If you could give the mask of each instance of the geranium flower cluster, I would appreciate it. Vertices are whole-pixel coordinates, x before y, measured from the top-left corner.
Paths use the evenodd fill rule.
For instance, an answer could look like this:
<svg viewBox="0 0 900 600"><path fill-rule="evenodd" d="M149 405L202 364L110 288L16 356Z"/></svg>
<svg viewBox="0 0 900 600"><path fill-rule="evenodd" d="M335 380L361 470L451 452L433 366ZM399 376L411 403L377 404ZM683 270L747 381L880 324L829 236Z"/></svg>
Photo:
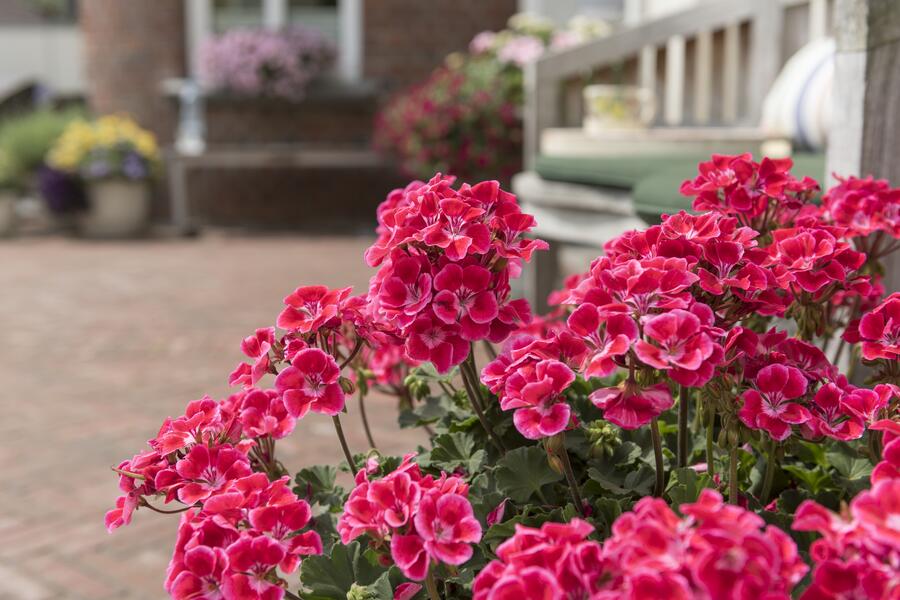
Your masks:
<svg viewBox="0 0 900 600"><path fill-rule="evenodd" d="M372 538L374 546L383 553L385 559L396 564L407 577L414 580L424 580L432 564L460 565L469 560L473 553L472 544L480 542L482 529L467 498L468 486L461 478L443 473L436 479L429 475L424 475L413 461L414 455L407 455L399 467L382 478L370 480L366 470L358 471L356 478L356 487L351 491L337 526L342 542L346 544L364 534Z"/></svg>
<svg viewBox="0 0 900 600"><path fill-rule="evenodd" d="M757 598L790 598L790 593L808 569L799 557L796 546L789 536L775 526L766 526L760 517L742 508L725 504L717 492L704 489L696 503L680 505L685 518L680 518L661 499L645 498L638 502L633 511L624 514L613 523L612 536L602 544L586 539L594 527L576 518L568 524L546 523L539 530L517 525L515 535L497 548L497 557L475 579L473 593L475 600L535 598L558 600L576 597L601 599L626 598L729 598L749 600Z"/></svg>
<svg viewBox="0 0 900 600"><path fill-rule="evenodd" d="M856 322L851 323L844 335L845 339L854 343L861 343L861 352L864 359L871 361L884 361L889 364L897 362L900 357L900 292L895 292Z"/></svg>
<svg viewBox="0 0 900 600"><path fill-rule="evenodd" d="M267 600L281 600L287 585L280 574L289 575L296 572L302 557L322 553L322 543L316 531L304 531L311 519L311 507L289 490L287 477L270 482L264 474L257 473L231 482L227 489L205 503L202 510L192 510L185 513L180 522L175 550L167 571L165 589L174 599L217 598L259 598Z"/></svg>
<svg viewBox="0 0 900 600"><path fill-rule="evenodd" d="M896 598L900 593L900 423L896 420L884 420L872 425L872 430L884 430L884 460L877 465L871 476L872 488L861 493L852 500L848 510L839 516L812 500L804 501L796 511L793 529L801 531L815 531L824 536L811 544L810 555L815 564L811 584L801 597L803 600L873 598Z"/></svg>
<svg viewBox="0 0 900 600"><path fill-rule="evenodd" d="M427 183L415 182L403 190L395 190L379 208L379 239L365 252L368 264L381 267L370 283L368 315L386 331L405 341L406 354L414 360L431 361L442 374L468 357L471 342L485 339L500 343L516 328L530 320L530 311L525 300L510 298L510 278L518 275L522 261L527 261L535 250L546 248L546 243L523 237L534 225L534 219L520 211L515 196L500 189L498 182L488 181L453 189L454 178L437 175Z"/></svg>
<svg viewBox="0 0 900 600"><path fill-rule="evenodd" d="M839 183L823 195L822 216L825 221L846 229L849 237L864 238L880 231L892 238L900 238L900 188L891 189L886 180L877 180L871 177L865 178L848 177L839 179ZM876 248L862 248L869 252L875 251L880 254ZM881 251L888 250L884 246Z"/></svg>
<svg viewBox="0 0 900 600"><path fill-rule="evenodd" d="M518 431L527 439L539 439L552 436L566 429L572 422L572 410L563 394L575 378L574 368L581 364L588 348L580 339L566 332L546 337L538 337L526 334L518 335L506 345L500 355L482 370L481 381L499 397L500 408L505 411L514 410L514 423Z"/></svg>
<svg viewBox="0 0 900 600"><path fill-rule="evenodd" d="M860 388L850 384L818 347L774 329L762 335L743 328L737 328L729 333L729 367L743 382L734 380L734 385L746 388L741 397L743 405L737 415L748 428L766 431L773 440L782 441L788 438L795 429L805 438L814 439L825 437L846 441L861 437L867 425L875 420L894 394L893 386L878 385L873 389Z"/></svg>

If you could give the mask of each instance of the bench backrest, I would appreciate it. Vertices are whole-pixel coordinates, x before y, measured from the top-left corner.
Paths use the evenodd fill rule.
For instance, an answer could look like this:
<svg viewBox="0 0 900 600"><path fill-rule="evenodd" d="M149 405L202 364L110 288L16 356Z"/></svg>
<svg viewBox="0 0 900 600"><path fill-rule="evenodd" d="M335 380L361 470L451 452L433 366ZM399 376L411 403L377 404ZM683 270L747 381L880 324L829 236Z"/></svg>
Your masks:
<svg viewBox="0 0 900 600"><path fill-rule="evenodd" d="M786 60L806 42L826 36L829 29L829 16L832 0L702 0L691 8L626 28L612 35L566 50L551 52L525 68L525 164L530 166L539 152L541 132L549 127L580 126L583 114L582 89L587 82L596 81L633 84L652 90L662 110L658 112L661 123L667 125L749 125L758 123L764 98Z"/></svg>

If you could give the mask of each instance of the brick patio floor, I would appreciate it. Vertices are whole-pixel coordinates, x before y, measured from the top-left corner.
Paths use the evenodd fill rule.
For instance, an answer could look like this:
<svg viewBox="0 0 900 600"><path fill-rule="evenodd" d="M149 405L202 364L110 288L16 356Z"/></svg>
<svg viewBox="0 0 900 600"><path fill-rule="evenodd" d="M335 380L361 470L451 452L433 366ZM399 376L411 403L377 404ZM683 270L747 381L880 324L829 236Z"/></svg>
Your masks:
<svg viewBox="0 0 900 600"><path fill-rule="evenodd" d="M0 243L0 513L0 599L163 599L161 584L174 540L177 518L140 511L131 526L107 535L102 520L118 492L110 466L140 450L166 416L180 414L186 402L207 393L219 398L227 392L226 376L239 359L238 341L257 327L272 323L285 294L299 284L351 285L363 291L370 274L361 257L370 240L349 238L231 237L210 234L197 240L96 243L59 239L24 239ZM306 418L279 452L289 469L341 459L328 418L312 415ZM371 410L377 440L385 451L399 453L413 448L422 439L407 432L397 434L394 409L385 398ZM365 440L353 414L345 419L350 445L361 450Z"/></svg>

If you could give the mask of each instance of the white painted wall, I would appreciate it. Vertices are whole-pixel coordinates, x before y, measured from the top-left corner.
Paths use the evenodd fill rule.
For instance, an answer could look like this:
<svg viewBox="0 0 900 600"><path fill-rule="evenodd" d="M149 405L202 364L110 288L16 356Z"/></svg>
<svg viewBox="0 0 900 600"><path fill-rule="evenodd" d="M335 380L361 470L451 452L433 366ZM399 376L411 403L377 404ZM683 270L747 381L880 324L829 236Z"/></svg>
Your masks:
<svg viewBox="0 0 900 600"><path fill-rule="evenodd" d="M20 25L8 26L0 25L0 80L8 81L32 77L56 91L63 93L82 93L85 89L85 80L83 68L83 43L81 33L75 25Z"/></svg>

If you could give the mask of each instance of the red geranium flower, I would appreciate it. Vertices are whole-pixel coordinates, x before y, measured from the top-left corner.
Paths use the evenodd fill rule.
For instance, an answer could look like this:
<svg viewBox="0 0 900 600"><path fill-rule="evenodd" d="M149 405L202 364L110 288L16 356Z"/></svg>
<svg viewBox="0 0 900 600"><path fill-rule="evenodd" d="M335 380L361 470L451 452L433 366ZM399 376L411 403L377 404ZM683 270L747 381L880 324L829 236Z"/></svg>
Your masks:
<svg viewBox="0 0 900 600"><path fill-rule="evenodd" d="M345 398L344 393L339 383L340 369L332 356L317 348L308 348L297 353L290 366L286 368L276 377L275 384L277 391L281 393L286 407L290 414L296 418L302 418L310 409L314 412L334 416L343 410Z"/></svg>
<svg viewBox="0 0 900 600"><path fill-rule="evenodd" d="M779 364L773 364L761 369L755 379L756 388L745 391L742 396L744 403L738 414L743 423L753 429L761 429L767 431L774 440L782 441L791 435L791 426L805 423L812 418L810 412L800 404L791 401L801 397L806 393L808 383L802 372L796 368Z"/></svg>
<svg viewBox="0 0 900 600"><path fill-rule="evenodd" d="M277 324L280 328L306 334L316 331L338 316L340 303L351 294L352 288L335 289L331 290L324 286L308 286L298 288L283 300L287 307L278 315Z"/></svg>

